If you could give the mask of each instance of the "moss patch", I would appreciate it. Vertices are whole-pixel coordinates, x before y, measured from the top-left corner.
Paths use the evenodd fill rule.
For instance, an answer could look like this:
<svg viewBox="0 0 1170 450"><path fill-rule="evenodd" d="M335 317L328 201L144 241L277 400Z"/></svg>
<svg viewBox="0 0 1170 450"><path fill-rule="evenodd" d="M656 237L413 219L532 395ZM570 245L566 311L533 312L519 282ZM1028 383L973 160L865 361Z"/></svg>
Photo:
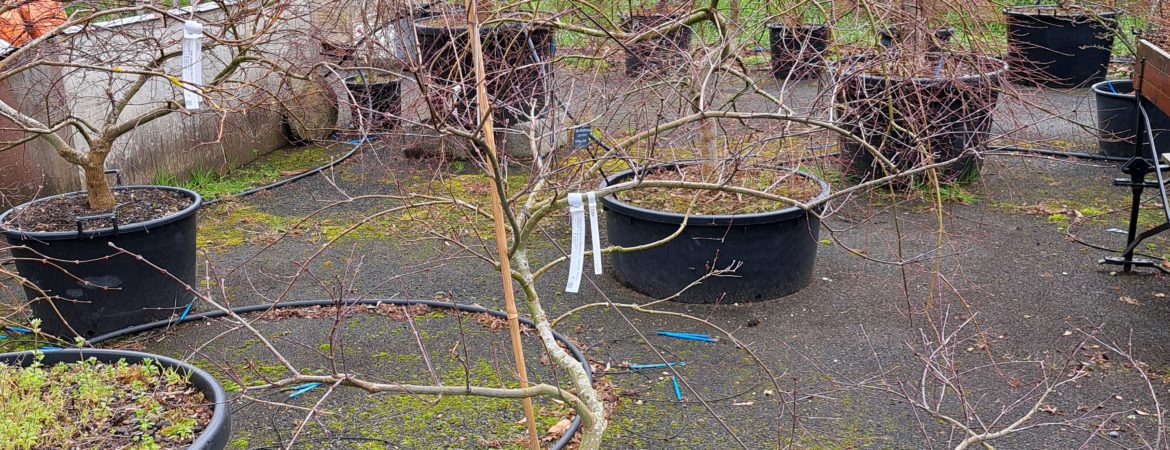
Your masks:
<svg viewBox="0 0 1170 450"><path fill-rule="evenodd" d="M325 147L309 146L307 147L290 147L276 150L250 163L226 172L222 172L207 168L198 168L181 177L170 174L161 174L155 179L156 184L181 187L196 191L206 199L219 198L271 183L280 179L322 166L331 160L331 156Z"/></svg>

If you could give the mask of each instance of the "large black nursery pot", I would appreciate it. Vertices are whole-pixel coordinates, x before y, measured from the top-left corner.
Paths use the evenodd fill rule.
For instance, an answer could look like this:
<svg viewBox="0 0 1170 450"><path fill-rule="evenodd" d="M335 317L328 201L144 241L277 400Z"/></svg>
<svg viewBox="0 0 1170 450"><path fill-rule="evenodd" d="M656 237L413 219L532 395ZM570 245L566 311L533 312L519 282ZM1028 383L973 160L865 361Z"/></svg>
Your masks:
<svg viewBox="0 0 1170 450"><path fill-rule="evenodd" d="M549 103L549 73L553 52L553 33L549 28L520 23L497 23L481 26L487 92L494 102L493 119L503 125L522 123L543 115ZM415 28L424 71L428 77L443 90L427 97L432 110L448 116L440 117L441 121L451 120L464 125L474 125L476 121L476 88L468 28L448 16L436 16L416 23Z"/></svg>
<svg viewBox="0 0 1170 450"><path fill-rule="evenodd" d="M691 27L685 25L671 31L660 33L643 40L625 45L626 76L636 77L651 73L657 73L680 67L686 63L690 51L693 31ZM631 15L622 22L621 28L624 32L639 34L678 19L678 15L655 13Z"/></svg>
<svg viewBox="0 0 1170 450"><path fill-rule="evenodd" d="M195 298L186 286L196 287L196 217L203 200L196 192L185 189L161 186L123 186L114 190L128 190L149 188L176 191L191 199L191 204L180 212L167 217L139 223L121 223L91 231L47 232L28 232L0 227L0 231L10 245L18 273L53 298L48 300L31 287L24 286L33 316L42 320L41 328L48 333L67 338L73 336L70 327L79 335L87 338L131 326L165 319L181 313ZM37 200L18 206L0 215L0 223L17 210L48 199L85 193L69 193ZM154 268L132 256L116 251L110 244L143 258L160 269Z"/></svg>
<svg viewBox="0 0 1170 450"><path fill-rule="evenodd" d="M1004 62L992 57L971 57L961 65L969 66L972 73L963 76L907 78L881 76L877 74L883 66L876 58L857 57L844 59L833 66L837 90L835 105L841 125L850 135L859 137L888 159L902 172L925 164L954 160L951 164L938 170L943 182L965 181L977 175L981 164L979 153L985 150L992 122L992 115L997 103L1002 74L1008 68ZM866 148L853 138L843 136L839 138L841 160L847 175L864 179L880 178L888 174L880 161ZM931 54L934 61L953 56Z"/></svg>
<svg viewBox="0 0 1170 450"><path fill-rule="evenodd" d="M46 366L73 363L93 358L101 363L112 364L122 360L129 364L139 364L148 359L162 367L174 369L178 374L187 376L190 383L201 392L208 403L214 405L211 419L206 427L187 448L191 450L221 450L226 448L230 437L231 427L229 400L222 386L208 373L190 364L160 355L124 350L89 349L42 350L43 358L40 362ZM26 367L36 362L35 351L0 354L0 364Z"/></svg>
<svg viewBox="0 0 1170 450"><path fill-rule="evenodd" d="M367 78L361 75L345 78L345 86L356 103L356 109L360 112L361 126L372 132L386 132L392 130L399 124L401 112L401 100L400 79L380 79L376 77ZM358 118L354 118L355 126Z"/></svg>
<svg viewBox="0 0 1170 450"><path fill-rule="evenodd" d="M691 215L681 235L660 246L635 252L611 254L612 272L621 283L640 293L657 298L664 298L675 294L714 269L724 269L737 260L743 264L730 276L709 278L688 290L675 300L688 303L743 303L779 298L796 292L808 285L812 277L819 237L821 203L830 193L829 184L802 171L799 175L817 181L822 191L811 202L819 205L810 211L792 207L764 213L728 215ZM684 218L683 214L653 210L631 205L611 195L601 198L606 210L606 232L610 244L627 247L647 244L663 239L677 231ZM626 171L608 178L603 187L629 180L634 176L634 171Z"/></svg>
<svg viewBox="0 0 1170 450"><path fill-rule="evenodd" d="M807 23L796 26L792 26L781 24L768 24L769 32L772 75L778 79L793 79L798 80L818 77L821 73L825 66L825 58L828 45L831 38L831 31L828 25Z"/></svg>
<svg viewBox="0 0 1170 450"><path fill-rule="evenodd" d="M1136 105L1131 80L1112 80L1098 83L1092 86L1096 103L1098 138L1098 144L1101 155L1117 157L1128 157L1135 156L1135 141L1139 112ZM1154 133L1154 143L1160 154L1170 152L1170 116L1145 99L1141 100L1149 118L1151 129ZM1149 155L1149 139L1147 134L1143 139L1142 157Z"/></svg>
<svg viewBox="0 0 1170 450"><path fill-rule="evenodd" d="M1012 67L1010 78L1016 83L1061 88L1084 87L1104 80L1107 71L1117 27L1118 11L1106 10L1095 12L1091 9L1078 9L1074 11L1061 11L1055 6L1021 6L1004 9L1007 21L1009 50L1007 60Z"/></svg>

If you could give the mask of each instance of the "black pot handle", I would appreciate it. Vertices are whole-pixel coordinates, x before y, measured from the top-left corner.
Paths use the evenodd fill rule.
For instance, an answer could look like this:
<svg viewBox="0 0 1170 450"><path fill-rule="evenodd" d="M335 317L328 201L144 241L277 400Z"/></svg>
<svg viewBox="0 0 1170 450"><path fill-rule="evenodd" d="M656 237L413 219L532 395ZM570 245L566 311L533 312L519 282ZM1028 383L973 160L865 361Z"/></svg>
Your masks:
<svg viewBox="0 0 1170 450"><path fill-rule="evenodd" d="M85 222L97 220L111 220L114 234L118 234L118 225L115 212L110 212L108 213L85 216L79 216L75 218L75 220L77 227L77 232L79 237L83 237L83 223Z"/></svg>
<svg viewBox="0 0 1170 450"><path fill-rule="evenodd" d="M106 169L103 173L107 175L110 174L115 174L115 186L121 186L123 183L120 169Z"/></svg>

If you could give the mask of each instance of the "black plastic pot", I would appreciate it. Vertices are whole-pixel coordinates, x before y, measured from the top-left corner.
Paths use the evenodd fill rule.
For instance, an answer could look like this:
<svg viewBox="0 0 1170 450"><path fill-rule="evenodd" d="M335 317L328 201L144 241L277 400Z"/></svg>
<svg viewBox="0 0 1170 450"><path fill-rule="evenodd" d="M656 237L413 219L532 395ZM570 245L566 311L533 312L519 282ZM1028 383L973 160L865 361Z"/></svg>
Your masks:
<svg viewBox="0 0 1170 450"><path fill-rule="evenodd" d="M1059 13L1056 6L1023 6L1003 10L1007 20L1009 49L1007 61L1012 68L1010 75L1012 81L1023 84L1063 88L1085 87L1103 80L1106 75L1117 27L1118 11L1105 11L1094 14L1088 11L1080 13Z"/></svg>
<svg viewBox="0 0 1170 450"><path fill-rule="evenodd" d="M768 24L769 32L771 56L771 64L773 76L779 79L793 79L797 80L818 77L821 73L825 66L825 55L828 44L831 38L831 30L826 24L803 24L799 26L789 26L781 24Z"/></svg>
<svg viewBox="0 0 1170 450"><path fill-rule="evenodd" d="M1096 103L1098 135L1098 144L1101 154L1108 156L1123 157L1135 156L1135 141L1137 122L1139 112L1135 102L1131 80L1114 80L1100 82L1092 86ZM1160 154L1170 152L1170 116L1143 98L1143 106L1149 117L1151 129L1154 131L1155 145ZM1149 136L1143 136L1142 157L1149 154Z"/></svg>
<svg viewBox="0 0 1170 450"><path fill-rule="evenodd" d="M504 125L526 122L534 113L541 116L549 103L547 82L552 56L553 34L550 29L514 23L481 26L487 92L494 102L493 120ZM431 24L416 24L415 28L424 71L441 89L427 98L435 112L445 115L440 121L452 120L464 126L475 125L476 97L473 60L467 26L435 26L433 18Z"/></svg>
<svg viewBox="0 0 1170 450"><path fill-rule="evenodd" d="M211 419L207 426L190 446L187 450L221 450L227 447L231 429L230 412L227 395L219 383L208 373L192 365L164 356L131 351L95 349L65 349L61 350L42 351L44 356L41 363L47 366L63 363L72 363L92 358L102 363L116 363L121 359L130 364L140 363L148 359L165 368L172 368L181 375L187 376L190 383L202 393L207 403L214 405ZM12 365L26 367L36 361L34 352L0 353L0 364Z"/></svg>
<svg viewBox="0 0 1170 450"><path fill-rule="evenodd" d="M345 79L345 86L356 102L357 109L360 113L362 125L371 132L385 132L395 129L400 122L401 108L401 96L400 81L396 79L381 82L371 83L363 82L361 76L354 76ZM357 121L355 117L355 125Z"/></svg>
<svg viewBox="0 0 1170 450"><path fill-rule="evenodd" d="M657 73L682 66L686 61L690 51L693 31L690 26L683 26L671 31L636 42L625 45L626 63L626 76L636 77L649 73ZM622 22L621 29L628 33L641 33L678 19L678 16L665 14L642 14L630 16Z"/></svg>
<svg viewBox="0 0 1170 450"><path fill-rule="evenodd" d="M130 326L168 318L181 312L195 298L184 285L196 287L196 214L203 201L196 192L180 188L160 186L124 186L115 190L151 188L178 191L192 199L191 205L172 216L140 223L125 224L83 232L28 232L0 228L11 248L18 273L54 298L48 300L26 285L25 290L33 316L42 320L41 328L48 333L67 338L74 336L69 326L83 337L90 337ZM169 273L165 274L132 256L122 254L110 247L111 243L128 252L139 256ZM46 200L41 199L16 207L0 215L0 224L10 214L24 206ZM83 194L71 193L60 196Z"/></svg>
<svg viewBox="0 0 1170 450"><path fill-rule="evenodd" d="M621 283L636 291L655 298L664 298L675 294L713 269L723 269L735 261L743 262L731 277L712 277L689 289L675 300L688 303L743 303L779 298L799 291L811 282L819 237L821 205L811 212L794 207L764 213L731 215L692 215L681 235L663 245L642 251L611 254L612 272ZM627 247L647 244L674 234L684 219L684 214L651 210L626 203L610 195L601 200L606 210L606 231L610 244ZM821 185L821 193L811 202L820 203L830 194L827 183L809 174L799 173ZM626 171L608 178L603 186L619 183L633 178L634 171Z"/></svg>
<svg viewBox="0 0 1170 450"><path fill-rule="evenodd" d="M998 98L1000 79L1007 66L1001 61L987 56L970 62L974 74L950 78L890 78L871 74L879 65L866 58L851 58L840 61L833 68L837 89L835 104L843 128L875 148L902 171L919 167L928 162L957 161L939 170L943 182L965 181L978 174L981 160L978 156L985 148ZM884 177L887 172L869 150L853 139L842 136L839 140L841 150L840 157L848 175L867 179ZM944 55L932 54L937 59Z"/></svg>
<svg viewBox="0 0 1170 450"><path fill-rule="evenodd" d="M934 30L933 38L929 43L927 47L927 52L937 52L942 51L942 44L948 43L955 33L955 29L950 27L941 27ZM900 27L887 27L879 32L880 45L887 48L894 46L896 42L900 42L902 33Z"/></svg>

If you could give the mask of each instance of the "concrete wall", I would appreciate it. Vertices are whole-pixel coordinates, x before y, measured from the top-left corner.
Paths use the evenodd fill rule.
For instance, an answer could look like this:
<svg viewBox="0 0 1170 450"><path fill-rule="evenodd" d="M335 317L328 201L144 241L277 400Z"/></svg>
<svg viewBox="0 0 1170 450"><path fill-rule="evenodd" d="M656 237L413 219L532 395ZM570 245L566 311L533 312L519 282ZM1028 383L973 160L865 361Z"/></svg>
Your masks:
<svg viewBox="0 0 1170 450"><path fill-rule="evenodd" d="M183 175L196 168L228 169L250 161L274 149L288 145L280 126L282 108L276 99L291 95L279 72L255 64L237 74L222 92L211 93L211 101L221 107L187 112L178 112L141 126L116 141L106 167L121 169L125 183L152 183L160 173ZM29 112L42 119L70 114L98 125L111 108L105 92L122 93L133 77L129 75L73 68L48 68L29 71L0 82L0 98L22 111ZM45 47L43 55L53 55L62 60L94 62L105 66L122 64L126 67L139 67L150 52L143 52L141 42L155 40L174 50L179 49L182 21L146 15L75 31L66 38L71 43L63 50ZM79 189L80 182L77 170L56 156L55 152L39 138L0 152L0 207L29 198ZM284 10L285 17L279 18L278 32L267 34L258 53L287 67L304 69L319 61L319 45L310 42L314 27L309 22L309 0L303 0ZM163 100L183 101L180 89L165 79L156 78L146 84L122 115L123 121L159 106ZM228 58L227 48L208 49L212 40L204 38L204 77L207 82L222 69ZM226 14L206 3L196 15L204 25L207 36L220 33L215 26ZM0 141L11 143L23 136L11 123L0 120ZM85 139L78 133L62 132L78 149L87 149ZM169 74L181 74L180 58L173 58L164 69Z"/></svg>

